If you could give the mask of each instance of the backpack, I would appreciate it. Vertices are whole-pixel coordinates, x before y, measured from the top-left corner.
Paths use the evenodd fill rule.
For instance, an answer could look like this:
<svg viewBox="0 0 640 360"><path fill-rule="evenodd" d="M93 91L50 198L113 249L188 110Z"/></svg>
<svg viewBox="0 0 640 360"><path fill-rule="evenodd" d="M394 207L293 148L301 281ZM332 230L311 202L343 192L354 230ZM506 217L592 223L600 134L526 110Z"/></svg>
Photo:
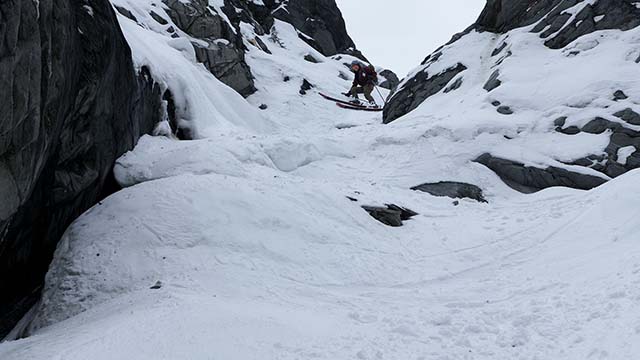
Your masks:
<svg viewBox="0 0 640 360"><path fill-rule="evenodd" d="M372 81L376 84L378 83L378 80L377 73L374 66L373 65L369 65L363 68L365 72Z"/></svg>

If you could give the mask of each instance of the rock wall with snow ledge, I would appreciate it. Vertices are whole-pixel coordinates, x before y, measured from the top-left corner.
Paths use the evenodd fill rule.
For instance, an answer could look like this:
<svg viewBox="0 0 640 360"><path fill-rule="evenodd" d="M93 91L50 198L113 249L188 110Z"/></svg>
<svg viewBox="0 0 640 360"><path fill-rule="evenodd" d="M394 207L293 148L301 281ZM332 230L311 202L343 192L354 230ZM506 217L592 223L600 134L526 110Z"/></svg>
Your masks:
<svg viewBox="0 0 640 360"><path fill-rule="evenodd" d="M80 5L60 0L53 2L11 1L1 6L0 81L14 86L3 86L0 107L8 120L0 124L0 267L0 292L7 295L0 299L0 335L6 333L38 297L38 291L57 242L70 222L100 199L128 183L116 184L111 173L116 158L132 148L141 134L149 132L186 139L203 138L224 134L265 134L275 130L277 121L289 107L301 105L319 89L334 93L347 89L350 82L347 64L361 56L347 32L335 1L246 1L242 0L182 1L114 0L110 3L99 0ZM324 152L341 153L324 144L316 146L297 138L265 146L269 162L288 172L319 158ZM316 110L309 107L290 116L291 123L313 121L308 115ZM392 73L385 73L391 87L395 80ZM315 90L302 93L304 84ZM298 101L282 102L286 96Z"/></svg>
<svg viewBox="0 0 640 360"><path fill-rule="evenodd" d="M0 337L11 329L13 325L38 298L43 279L57 242L69 224L87 209L118 188L112 175L112 168L116 159L134 146L141 135L151 131L162 115L160 86L154 82L147 68L134 69L129 48L123 37L110 4L107 0L69 1L17 1L0 2L0 113L2 117L0 124L0 295Z"/></svg>
<svg viewBox="0 0 640 360"><path fill-rule="evenodd" d="M505 124L501 131L504 138L500 146L516 146L519 158L502 153L498 146L486 147L476 154L476 160L492 169L507 183L521 191L530 192L553 186L565 186L588 189L640 166L640 87L636 81L640 60L640 10L634 0L582 0L520 1L490 0L475 25L432 54L400 84L384 110L384 122L403 121L408 118L422 117L452 131L456 132L475 126L480 136L483 125L493 121ZM541 143L525 140L546 134L569 147L576 135L588 142L596 135L607 136L608 142L596 141L589 147L588 153L578 157L567 156L567 150L559 147L557 153L540 150ZM563 137L553 136L555 131Z"/></svg>

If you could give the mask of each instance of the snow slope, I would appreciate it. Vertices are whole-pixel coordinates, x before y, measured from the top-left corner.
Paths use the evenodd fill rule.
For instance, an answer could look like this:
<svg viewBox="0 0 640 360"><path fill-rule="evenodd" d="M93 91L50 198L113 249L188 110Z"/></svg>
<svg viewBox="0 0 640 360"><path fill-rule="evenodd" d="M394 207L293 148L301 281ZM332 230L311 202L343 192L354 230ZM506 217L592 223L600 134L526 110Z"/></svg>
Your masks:
<svg viewBox="0 0 640 360"><path fill-rule="evenodd" d="M584 359L595 353L599 358L627 359L639 353L640 323L638 317L640 250L635 242L639 228L636 188L640 172L630 173L592 192L554 189L484 205L466 202L455 208L449 200L414 193L395 187L354 182L347 184L316 180L259 167L249 178L215 174L174 176L139 184L118 193L83 216L66 233L48 277L49 288L35 325L50 324L29 338L0 345L2 359L87 359L135 358L140 359L211 359L314 358L331 359L372 358L524 358ZM388 228L375 221L343 194L373 199L391 198L421 213L401 229ZM164 284L160 290L148 289L159 280ZM350 190L357 186L362 196Z"/></svg>
<svg viewBox="0 0 640 360"><path fill-rule="evenodd" d="M324 58L303 42L287 23L275 22L277 38L263 36L273 55L248 45L247 59L256 75L257 93L243 101L198 66L163 40L122 18L123 26L139 65L148 61L168 83L193 74L196 82L184 86L208 86L196 95L186 90L184 102L216 112L216 117L193 115L200 139L180 142L167 137L144 137L135 150L122 157L114 168L119 182L126 187L85 213L69 228L59 246L47 277L43 299L31 318L28 338L0 343L0 359L9 359L404 359L634 359L640 355L640 252L637 241L640 224L639 191L640 171L633 171L589 192L556 187L527 196L511 190L490 170L470 160L488 148L533 162L546 162L554 152L563 152L567 159L588 155L593 146L607 146L607 135L582 134L563 141L530 111L530 118L508 119L474 111L472 105L447 103L437 94L430 103L391 125L382 125L381 115L343 110L318 96L317 91L336 94L350 85L338 76L349 58ZM483 188L490 204L441 198L408 189L417 184L450 180L470 182ZM401 228L386 227L368 215L360 205L401 205L420 213ZM153 51L134 39L150 40L178 66L164 68L154 62ZM298 93L302 78L316 85L305 96ZM470 35L468 47L482 45L479 33ZM299 58L310 53L322 62L315 64ZM529 105L543 112L542 102ZM254 110L261 104L269 105L266 111ZM508 143L503 140L507 134L516 140ZM257 36L245 27L247 38Z"/></svg>

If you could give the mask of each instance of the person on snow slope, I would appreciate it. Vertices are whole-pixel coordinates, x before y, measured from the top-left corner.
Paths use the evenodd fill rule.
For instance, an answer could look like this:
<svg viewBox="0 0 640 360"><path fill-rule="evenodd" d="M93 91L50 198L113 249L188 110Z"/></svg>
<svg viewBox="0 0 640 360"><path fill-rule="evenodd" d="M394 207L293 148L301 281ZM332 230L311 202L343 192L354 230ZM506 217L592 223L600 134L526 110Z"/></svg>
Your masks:
<svg viewBox="0 0 640 360"><path fill-rule="evenodd" d="M359 102L358 98L358 94L362 93L370 104L373 106L377 106L377 105L374 99L371 95L378 81L377 74L372 64L367 66L360 62L354 61L351 65L350 69L355 75L352 87L349 92L342 94L346 96L351 96L355 98L354 102Z"/></svg>

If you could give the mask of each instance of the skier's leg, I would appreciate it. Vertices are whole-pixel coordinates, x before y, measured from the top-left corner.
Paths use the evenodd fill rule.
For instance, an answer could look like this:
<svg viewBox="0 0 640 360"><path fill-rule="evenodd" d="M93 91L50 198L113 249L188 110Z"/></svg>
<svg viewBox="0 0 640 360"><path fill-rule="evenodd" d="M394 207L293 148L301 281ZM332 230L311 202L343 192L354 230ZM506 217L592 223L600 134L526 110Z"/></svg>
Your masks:
<svg viewBox="0 0 640 360"><path fill-rule="evenodd" d="M358 86L353 86L350 91L351 96L357 99L358 98L358 94L359 90Z"/></svg>
<svg viewBox="0 0 640 360"><path fill-rule="evenodd" d="M364 94L366 99L372 104L375 104L375 100L371 95L374 89L374 85L372 84L367 84L363 89Z"/></svg>

